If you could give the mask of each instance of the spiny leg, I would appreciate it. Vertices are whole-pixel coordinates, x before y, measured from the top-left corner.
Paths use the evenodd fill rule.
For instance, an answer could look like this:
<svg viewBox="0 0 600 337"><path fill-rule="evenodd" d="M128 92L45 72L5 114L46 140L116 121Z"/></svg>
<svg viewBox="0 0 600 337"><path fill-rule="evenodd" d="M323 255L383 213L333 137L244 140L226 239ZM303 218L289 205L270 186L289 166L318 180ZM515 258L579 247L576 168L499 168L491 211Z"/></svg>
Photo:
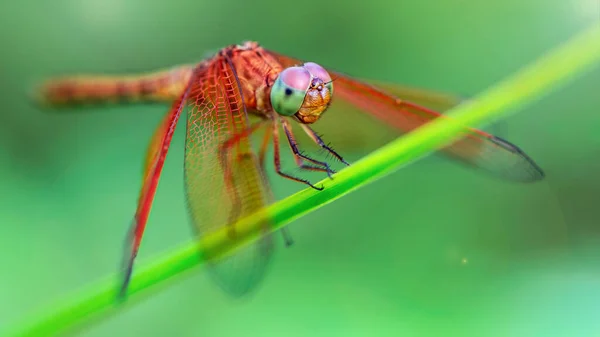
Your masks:
<svg viewBox="0 0 600 337"><path fill-rule="evenodd" d="M226 162L231 160L231 149L243 139L251 136L252 133L259 129L265 122L264 120L253 125L242 133L233 136L223 143L220 153L222 166L223 167L226 187L233 195L233 204L228 223L229 229L229 234L231 238L235 238L235 229L233 226L235 221L239 215L241 206L241 202L238 194L234 187L235 182L234 181L230 166ZM263 166L264 159L270 138L270 130L266 129L259 155L261 166ZM286 246L290 246L293 244L293 240L287 228L282 228L281 232ZM241 154L242 157L248 154Z"/></svg>
<svg viewBox="0 0 600 337"><path fill-rule="evenodd" d="M264 170L265 164L265 160L266 154L272 133L268 128L265 131L259 153L259 161L262 169Z"/></svg>
<svg viewBox="0 0 600 337"><path fill-rule="evenodd" d="M235 186L234 176L230 165L228 165L232 159L230 150L237 145L243 140L248 138L258 129L265 124L265 121L261 121L252 125L242 132L234 135L225 141L221 146L219 153L220 161L222 166L225 184L225 188L232 194L233 199L231 212L227 223L229 227L229 234L232 239L235 238L235 233L234 222L239 217L241 209L241 201ZM246 153L238 153L237 160L243 160L250 154Z"/></svg>
<svg viewBox="0 0 600 337"><path fill-rule="evenodd" d="M308 136L316 143L322 148L326 150L343 163L349 166L350 164L345 161L339 154L326 144L323 141L308 125L300 123L301 126Z"/></svg>
<svg viewBox="0 0 600 337"><path fill-rule="evenodd" d="M280 229L284 242L284 243L286 247L291 247L289 246L293 245L294 241L288 228L286 227L284 227Z"/></svg>
<svg viewBox="0 0 600 337"><path fill-rule="evenodd" d="M259 153L259 160L261 167L264 172L266 154L271 139L272 133L271 129L267 128L266 127ZM289 231L288 227L284 227L280 230L283 237L284 243L287 248L293 244L293 240Z"/></svg>
<svg viewBox="0 0 600 337"><path fill-rule="evenodd" d="M296 177L282 172L281 167L280 155L279 142L279 132L277 120L277 116L274 116L275 121L272 125L273 131L274 155L274 163L276 171L279 175L285 178L306 184L311 187L317 190L322 190L324 187L317 187L312 184L308 180Z"/></svg>
<svg viewBox="0 0 600 337"><path fill-rule="evenodd" d="M330 168L328 163L316 160L305 155L300 152L297 146L297 143L293 134L291 126L287 120L283 119L281 122L287 137L289 145L294 155L297 165L302 169L319 171L324 172L331 178L331 174L336 172ZM323 166L323 167L308 165L303 162L303 159L318 165Z"/></svg>

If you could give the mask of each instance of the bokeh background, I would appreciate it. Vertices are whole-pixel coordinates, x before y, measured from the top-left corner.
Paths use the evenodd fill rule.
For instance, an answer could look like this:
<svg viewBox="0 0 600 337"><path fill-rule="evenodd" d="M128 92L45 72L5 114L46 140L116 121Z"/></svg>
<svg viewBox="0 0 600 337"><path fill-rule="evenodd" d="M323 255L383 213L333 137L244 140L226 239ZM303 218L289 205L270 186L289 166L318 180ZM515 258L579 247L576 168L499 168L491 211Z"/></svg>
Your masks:
<svg viewBox="0 0 600 337"><path fill-rule="evenodd" d="M251 38L274 50L327 65L353 75L472 96L531 61L599 19L600 5L597 0L514 0L330 1L78 0L25 0L1 2L0 14L0 332L11 323L113 272L119 267L123 240L136 204L145 147L167 106L128 106L53 114L36 109L26 97L33 83L46 76L82 72L114 73L149 70L195 61L223 46ZM596 69L497 124L499 134L522 147L546 170L547 180L535 185L509 184L477 173L438 156L430 156L290 224L296 243L291 249L279 249L264 284L253 295L240 301L226 297L200 269L120 313L78 332L80 336L474 336L598 336L600 332L600 91L600 69ZM140 255L141 262L191 238L183 195L182 165L184 133L180 127L168 158ZM299 189L299 185L271 176L276 197L280 199Z"/></svg>

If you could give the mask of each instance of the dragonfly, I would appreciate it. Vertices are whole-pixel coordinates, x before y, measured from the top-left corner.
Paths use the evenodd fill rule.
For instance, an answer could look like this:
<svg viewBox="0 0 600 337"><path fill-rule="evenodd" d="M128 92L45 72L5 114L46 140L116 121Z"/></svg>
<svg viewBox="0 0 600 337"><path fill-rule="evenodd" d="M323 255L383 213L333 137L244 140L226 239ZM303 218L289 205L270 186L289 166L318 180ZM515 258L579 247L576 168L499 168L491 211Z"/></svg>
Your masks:
<svg viewBox="0 0 600 337"><path fill-rule="evenodd" d="M263 47L254 41L226 46L210 57L197 63L180 65L166 69L133 75L79 75L50 78L41 85L39 98L46 104L58 107L94 103L155 102L172 104L152 137L146 153L140 194L128 237L123 266L123 278L120 295L125 296L167 154L177 125L182 115L186 116L184 168L185 193L190 220L198 237L227 227L235 234L234 221L264 208L274 200L266 174L266 165L270 162L279 176L318 190L323 189L302 176L282 169L281 143L282 138L293 155L296 172L315 171L331 177L335 172L329 160L319 160L303 151L300 140L322 149L344 165L350 165L340 154L358 149L369 151L438 118L452 118L442 113L463 101L459 98L446 94L388 83L357 79L321 65L286 56ZM527 183L542 180L545 173L527 154L514 144L478 129L465 127L459 139L439 149L441 153L459 162L509 181ZM254 289L264 278L274 247L269 220L265 220L260 238L229 256L209 262L209 272L224 291L234 296L242 296ZM325 136L340 140L335 149L324 140ZM280 230L287 245L292 244L292 238L286 230ZM267 152L273 146L273 158L267 158ZM259 139L259 144L253 144L252 139Z"/></svg>

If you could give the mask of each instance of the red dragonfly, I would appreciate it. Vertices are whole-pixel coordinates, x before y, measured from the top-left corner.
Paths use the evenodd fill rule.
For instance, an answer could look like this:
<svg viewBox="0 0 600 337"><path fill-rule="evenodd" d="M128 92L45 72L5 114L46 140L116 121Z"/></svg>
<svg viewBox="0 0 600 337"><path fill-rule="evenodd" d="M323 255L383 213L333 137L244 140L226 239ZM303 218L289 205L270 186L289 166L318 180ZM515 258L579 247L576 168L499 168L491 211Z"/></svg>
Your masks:
<svg viewBox="0 0 600 337"><path fill-rule="evenodd" d="M263 208L273 200L264 171L267 150L272 143L274 150L273 166L280 176L320 189L308 180L282 171L280 155L280 128L300 170L320 171L330 176L334 172L328 162L315 159L301 151L293 128L299 127L310 140L344 164L348 164L338 152L329 146L313 128L313 123L327 131L327 137L337 138L350 149L371 149L443 115L439 113L461 102L450 96L382 83L369 84L313 63L294 59L264 48L254 41L225 47L212 57L197 64L178 66L164 71L132 76L81 76L50 79L41 87L42 101L55 105L78 103L140 101L171 102L172 106L152 138L147 153L141 191L128 242L121 295L125 295L164 163L178 120L182 113L187 117L184 168L185 187L189 214L199 236L233 224L235 220ZM453 158L506 179L521 182L532 182L544 178L544 172L517 146L480 130L465 128L463 137L440 150ZM260 239L231 256L211 263L209 269L223 289L233 295L240 296L254 288L262 279L273 249L273 241L268 233L269 223L264 223L265 234ZM251 145L251 137L262 132L261 147ZM282 230L286 243L292 243L289 234Z"/></svg>

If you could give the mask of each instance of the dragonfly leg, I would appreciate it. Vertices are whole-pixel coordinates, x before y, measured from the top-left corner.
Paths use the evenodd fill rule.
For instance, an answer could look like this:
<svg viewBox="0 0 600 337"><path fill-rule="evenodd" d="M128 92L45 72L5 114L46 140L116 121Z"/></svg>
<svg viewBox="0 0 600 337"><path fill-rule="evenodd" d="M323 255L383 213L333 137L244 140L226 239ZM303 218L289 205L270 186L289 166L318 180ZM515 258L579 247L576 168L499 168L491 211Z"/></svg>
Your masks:
<svg viewBox="0 0 600 337"><path fill-rule="evenodd" d="M279 175L285 178L299 182L303 183L317 190L322 190L324 187L317 187L312 184L308 180L296 177L283 172L282 173L281 166L280 158L279 139L279 134L278 123L274 121L273 126L273 132L274 154L274 163L276 171ZM274 117L277 118L277 116Z"/></svg>
<svg viewBox="0 0 600 337"><path fill-rule="evenodd" d="M267 128L263 137L263 142L262 142L259 154L259 161L262 169L264 170L265 164L266 151L267 151L270 140L271 135L272 137L272 132Z"/></svg>
<svg viewBox="0 0 600 337"><path fill-rule="evenodd" d="M330 167L328 163L316 160L305 155L300 152L297 146L297 143L293 134L292 129L287 120L282 120L281 122L287 137L289 145L294 155L297 165L302 169L319 171L326 172L331 179L331 174L336 173ZM306 160L315 164L322 166L322 167L304 164L303 160Z"/></svg>
<svg viewBox="0 0 600 337"><path fill-rule="evenodd" d="M232 152L230 150L243 140L249 137L257 130L264 125L265 121L261 121L252 125L244 131L234 135L225 141L221 146L219 153L220 160L224 176L225 187L232 195L232 207L228 222L230 238L234 239L236 235L234 225L234 221L239 217L241 208L241 199L235 187L235 183L233 173L230 165L228 164L232 158L230 156ZM246 160L247 157L253 155L248 153L240 153L236 159L241 160Z"/></svg>
<svg viewBox="0 0 600 337"><path fill-rule="evenodd" d="M284 243L286 247L292 246L294 242L292 238L288 228L286 227L284 227L280 229L280 230L283 237Z"/></svg>
<svg viewBox="0 0 600 337"><path fill-rule="evenodd" d="M271 139L272 133L268 127L265 131L259 153L259 161L262 169L264 172L266 154ZM286 247L292 246L294 242L288 228L284 227L285 228L280 229L284 242Z"/></svg>
<svg viewBox="0 0 600 337"><path fill-rule="evenodd" d="M326 144L324 142L315 131L311 129L308 125L300 123L301 126L306 133L310 138L322 148L326 150L335 157L343 163L349 166L350 164L343 159L339 154Z"/></svg>

